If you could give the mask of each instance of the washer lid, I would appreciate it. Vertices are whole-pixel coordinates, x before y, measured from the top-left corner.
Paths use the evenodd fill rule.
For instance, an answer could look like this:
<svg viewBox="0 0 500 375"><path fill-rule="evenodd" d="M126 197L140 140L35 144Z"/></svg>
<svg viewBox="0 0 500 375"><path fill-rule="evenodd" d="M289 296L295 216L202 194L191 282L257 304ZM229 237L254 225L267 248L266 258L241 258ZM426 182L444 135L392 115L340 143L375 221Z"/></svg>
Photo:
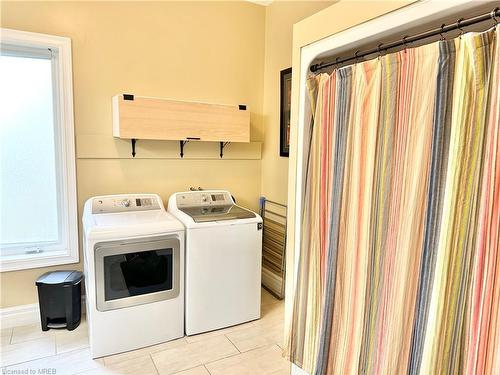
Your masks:
<svg viewBox="0 0 500 375"><path fill-rule="evenodd" d="M179 207L179 210L190 216L196 223L231 220L240 219L247 219L256 217L255 213L252 212L236 205L224 205L222 206L189 207Z"/></svg>

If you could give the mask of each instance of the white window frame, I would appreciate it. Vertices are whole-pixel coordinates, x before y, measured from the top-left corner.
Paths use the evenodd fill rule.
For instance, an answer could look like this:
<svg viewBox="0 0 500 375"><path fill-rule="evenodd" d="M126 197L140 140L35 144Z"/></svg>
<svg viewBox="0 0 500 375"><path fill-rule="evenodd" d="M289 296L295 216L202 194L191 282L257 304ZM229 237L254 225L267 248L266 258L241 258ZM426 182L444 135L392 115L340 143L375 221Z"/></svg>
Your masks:
<svg viewBox="0 0 500 375"><path fill-rule="evenodd" d="M60 200L62 206L59 210L61 217L61 222L60 226L62 243L57 249L53 248L46 252L1 256L0 261L0 272L44 267L79 262L78 225L76 179L76 162L74 132L72 71L71 38L1 28L0 39L2 43L17 46L21 48L46 48L51 50L57 58L53 62L53 70L55 86L54 95L54 104L56 109L54 113L55 131L57 150L56 156L58 164L57 171L60 181L58 194L62 196Z"/></svg>

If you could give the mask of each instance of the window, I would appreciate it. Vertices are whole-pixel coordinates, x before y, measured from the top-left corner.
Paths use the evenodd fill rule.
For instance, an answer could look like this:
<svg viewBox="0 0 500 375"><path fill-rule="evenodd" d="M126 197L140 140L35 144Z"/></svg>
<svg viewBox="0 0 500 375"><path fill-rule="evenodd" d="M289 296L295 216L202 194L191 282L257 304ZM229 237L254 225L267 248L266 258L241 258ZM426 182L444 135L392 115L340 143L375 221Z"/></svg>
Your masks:
<svg viewBox="0 0 500 375"><path fill-rule="evenodd" d="M7 271L78 262L78 247L74 137L72 100L71 45L69 38L2 29L0 63L0 170L0 270Z"/></svg>

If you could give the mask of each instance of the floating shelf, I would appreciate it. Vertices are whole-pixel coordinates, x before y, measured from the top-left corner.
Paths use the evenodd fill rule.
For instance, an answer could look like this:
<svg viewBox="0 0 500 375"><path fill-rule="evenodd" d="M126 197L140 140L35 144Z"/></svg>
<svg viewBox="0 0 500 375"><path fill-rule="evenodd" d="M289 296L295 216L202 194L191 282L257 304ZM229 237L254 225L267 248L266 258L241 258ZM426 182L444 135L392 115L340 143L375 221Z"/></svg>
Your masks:
<svg viewBox="0 0 500 375"><path fill-rule="evenodd" d="M184 141L189 140L227 142L250 142L250 114L245 105L238 105L234 106L142 97L129 94L113 96L113 136L124 139L157 140L171 140Z"/></svg>

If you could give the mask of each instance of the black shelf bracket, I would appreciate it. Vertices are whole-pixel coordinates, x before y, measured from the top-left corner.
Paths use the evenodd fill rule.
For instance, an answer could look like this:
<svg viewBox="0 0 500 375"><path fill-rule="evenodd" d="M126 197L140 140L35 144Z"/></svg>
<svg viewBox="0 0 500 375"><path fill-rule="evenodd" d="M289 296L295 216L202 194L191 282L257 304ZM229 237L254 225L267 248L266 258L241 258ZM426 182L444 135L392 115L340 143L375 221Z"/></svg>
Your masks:
<svg viewBox="0 0 500 375"><path fill-rule="evenodd" d="M178 141L180 142L180 157L183 158L184 154L184 146L190 141L188 140L182 140Z"/></svg>
<svg viewBox="0 0 500 375"><path fill-rule="evenodd" d="M136 153L135 149L136 145L136 139L132 138L131 140L132 156L133 157L135 158Z"/></svg>
<svg viewBox="0 0 500 375"><path fill-rule="evenodd" d="M229 142L222 142L221 140L220 145L220 158L223 158L223 152L225 147L229 144L231 143Z"/></svg>
<svg viewBox="0 0 500 375"><path fill-rule="evenodd" d="M187 139L185 140L180 140L180 157L183 158L184 154L184 147L186 144L187 143L192 140L197 141L202 140L198 137L187 137Z"/></svg>

